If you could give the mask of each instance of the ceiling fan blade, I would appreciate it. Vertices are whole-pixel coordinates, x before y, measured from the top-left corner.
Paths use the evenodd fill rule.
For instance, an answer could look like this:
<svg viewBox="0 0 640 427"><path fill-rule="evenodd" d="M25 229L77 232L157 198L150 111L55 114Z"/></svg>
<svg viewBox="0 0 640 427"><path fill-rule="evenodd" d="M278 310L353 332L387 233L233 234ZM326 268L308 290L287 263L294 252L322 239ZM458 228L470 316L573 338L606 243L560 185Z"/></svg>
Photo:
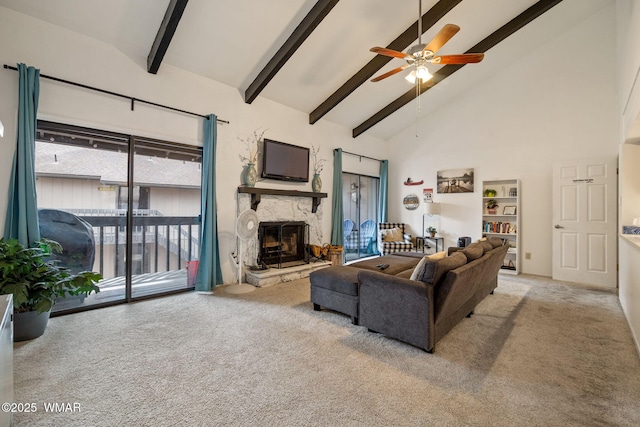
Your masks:
<svg viewBox="0 0 640 427"><path fill-rule="evenodd" d="M405 69L411 65L407 64L400 67L394 69L388 72L371 79L371 82L377 82L397 73Z"/></svg>
<svg viewBox="0 0 640 427"><path fill-rule="evenodd" d="M435 64L458 64L477 63L482 61L484 57L484 53L474 53L468 54L447 55L435 57L433 59L431 62Z"/></svg>
<svg viewBox="0 0 640 427"><path fill-rule="evenodd" d="M374 47L369 50L380 55L381 55L399 58L403 59L408 56L410 56L405 53L385 48L379 47Z"/></svg>
<svg viewBox="0 0 640 427"><path fill-rule="evenodd" d="M441 49L443 45L453 37L460 29L460 27L454 24L446 24L426 46L423 50L424 51L428 50L434 53Z"/></svg>

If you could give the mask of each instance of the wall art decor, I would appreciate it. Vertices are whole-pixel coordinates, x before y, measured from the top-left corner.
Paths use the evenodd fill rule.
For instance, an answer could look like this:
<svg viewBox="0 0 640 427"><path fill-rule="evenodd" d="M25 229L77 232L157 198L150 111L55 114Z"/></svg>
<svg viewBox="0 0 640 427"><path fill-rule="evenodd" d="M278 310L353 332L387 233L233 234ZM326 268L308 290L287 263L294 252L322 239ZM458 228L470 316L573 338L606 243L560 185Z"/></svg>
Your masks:
<svg viewBox="0 0 640 427"><path fill-rule="evenodd" d="M433 202L433 189L431 188L423 188L423 198L425 203L428 203Z"/></svg>
<svg viewBox="0 0 640 427"><path fill-rule="evenodd" d="M403 204L407 210L413 210L417 209L420 203L419 197L415 194L410 194L406 196L405 196L403 200Z"/></svg>
<svg viewBox="0 0 640 427"><path fill-rule="evenodd" d="M437 193L467 193L474 192L474 168L468 168L466 169L455 169L439 171L437 173Z"/></svg>

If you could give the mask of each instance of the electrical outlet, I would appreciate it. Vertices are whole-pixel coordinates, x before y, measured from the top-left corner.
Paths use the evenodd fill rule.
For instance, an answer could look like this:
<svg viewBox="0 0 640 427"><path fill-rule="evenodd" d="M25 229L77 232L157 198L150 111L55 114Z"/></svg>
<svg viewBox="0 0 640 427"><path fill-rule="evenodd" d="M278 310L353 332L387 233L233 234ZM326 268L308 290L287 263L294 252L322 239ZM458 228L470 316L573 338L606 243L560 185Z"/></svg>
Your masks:
<svg viewBox="0 0 640 427"><path fill-rule="evenodd" d="M531 253L527 252L526 254L525 252L525 259L527 260L531 260Z"/></svg>

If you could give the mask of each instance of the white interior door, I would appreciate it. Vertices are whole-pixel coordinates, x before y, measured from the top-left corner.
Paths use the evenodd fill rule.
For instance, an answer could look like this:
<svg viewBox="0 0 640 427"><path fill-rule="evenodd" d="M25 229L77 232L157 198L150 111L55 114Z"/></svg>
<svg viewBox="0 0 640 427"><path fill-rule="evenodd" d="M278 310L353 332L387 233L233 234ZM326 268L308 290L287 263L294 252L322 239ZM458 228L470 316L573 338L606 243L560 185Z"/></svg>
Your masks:
<svg viewBox="0 0 640 427"><path fill-rule="evenodd" d="M553 260L552 272L553 279L591 284L615 288L617 284L617 218L616 209L617 187L617 161L614 157L602 159L570 161L556 164L554 168L553 193Z"/></svg>

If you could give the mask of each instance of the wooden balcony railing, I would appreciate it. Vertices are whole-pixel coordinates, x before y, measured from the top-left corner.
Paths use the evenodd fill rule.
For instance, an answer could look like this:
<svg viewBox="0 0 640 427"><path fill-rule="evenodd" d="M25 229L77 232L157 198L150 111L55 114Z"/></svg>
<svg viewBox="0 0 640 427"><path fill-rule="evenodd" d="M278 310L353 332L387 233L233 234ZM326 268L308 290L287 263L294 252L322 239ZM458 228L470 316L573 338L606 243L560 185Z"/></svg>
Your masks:
<svg viewBox="0 0 640 427"><path fill-rule="evenodd" d="M134 214L133 221L132 240L135 261L134 274L150 273L172 270L171 260L177 258L177 269L183 268L183 262L192 261L198 257L200 246L200 217L144 216L138 216ZM78 215L93 227L96 244L96 251L99 257L98 267L101 274L105 275L105 246L113 246L115 262L113 274L115 277L124 275L124 267L127 217L122 215L106 215L93 212L89 215ZM164 249L164 259L160 259L159 249ZM112 276L108 273L105 277Z"/></svg>

